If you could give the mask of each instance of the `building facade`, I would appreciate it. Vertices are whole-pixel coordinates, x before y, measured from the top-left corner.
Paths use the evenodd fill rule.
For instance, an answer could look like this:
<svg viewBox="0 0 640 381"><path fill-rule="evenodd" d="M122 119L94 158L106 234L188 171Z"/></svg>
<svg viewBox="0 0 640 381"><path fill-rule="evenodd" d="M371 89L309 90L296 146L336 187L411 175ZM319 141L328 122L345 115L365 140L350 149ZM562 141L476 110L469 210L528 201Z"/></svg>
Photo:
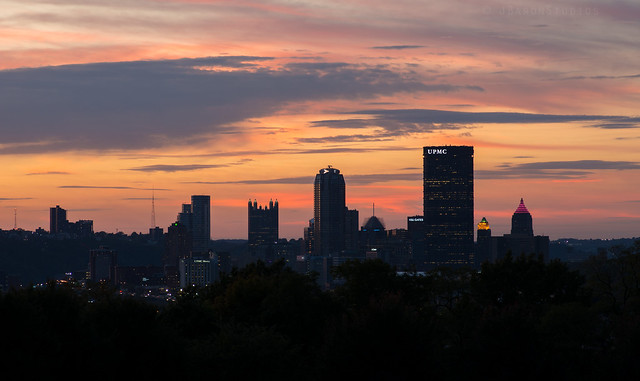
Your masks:
<svg viewBox="0 0 640 381"><path fill-rule="evenodd" d="M273 248L278 243L279 235L279 206L278 201L270 200L269 204L264 206L258 204L256 200L252 203L249 199L248 208L248 245L250 253L263 259L269 254L273 254Z"/></svg>
<svg viewBox="0 0 640 381"><path fill-rule="evenodd" d="M92 282L96 283L101 282L115 284L116 282L117 256L117 252L108 248L109 247L100 246L99 248L90 250L89 271L89 277Z"/></svg>
<svg viewBox="0 0 640 381"><path fill-rule="evenodd" d="M452 266L459 266L472 265L474 261L474 178L473 170L474 149L470 146L429 146L423 148L424 172L424 202L423 225L425 237L425 265L431 268L443 265Z"/></svg>
<svg viewBox="0 0 640 381"><path fill-rule="evenodd" d="M347 210L345 200L345 192L346 188L344 178L338 169L329 166L322 169L316 175L314 183L314 228L313 237L314 255L326 256L335 255L342 252L345 247L345 211Z"/></svg>
<svg viewBox="0 0 640 381"><path fill-rule="evenodd" d="M50 233L55 234L59 233L66 232L68 223L67 217L66 210L62 208L58 205L50 208Z"/></svg>
<svg viewBox="0 0 640 381"><path fill-rule="evenodd" d="M193 251L199 253L206 253L210 247L211 233L210 201L210 195L191 195L192 228Z"/></svg>
<svg viewBox="0 0 640 381"><path fill-rule="evenodd" d="M522 198L512 217L511 234L505 234L501 236L491 236L491 231L489 224L484 217L478 225L476 249L478 266L484 261L494 262L503 258L509 254L514 256L527 255L541 255L546 262L549 258L550 241L548 236L534 235L533 228L532 217Z"/></svg>

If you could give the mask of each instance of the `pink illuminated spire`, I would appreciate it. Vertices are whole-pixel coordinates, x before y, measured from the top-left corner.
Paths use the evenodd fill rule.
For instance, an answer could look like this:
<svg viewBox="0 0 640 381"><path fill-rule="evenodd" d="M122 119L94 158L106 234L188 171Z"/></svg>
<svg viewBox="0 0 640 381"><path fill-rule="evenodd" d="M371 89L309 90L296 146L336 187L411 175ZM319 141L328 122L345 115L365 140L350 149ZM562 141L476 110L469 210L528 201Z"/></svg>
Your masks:
<svg viewBox="0 0 640 381"><path fill-rule="evenodd" d="M518 207L514 213L530 213L524 204L523 200L521 197L520 203Z"/></svg>

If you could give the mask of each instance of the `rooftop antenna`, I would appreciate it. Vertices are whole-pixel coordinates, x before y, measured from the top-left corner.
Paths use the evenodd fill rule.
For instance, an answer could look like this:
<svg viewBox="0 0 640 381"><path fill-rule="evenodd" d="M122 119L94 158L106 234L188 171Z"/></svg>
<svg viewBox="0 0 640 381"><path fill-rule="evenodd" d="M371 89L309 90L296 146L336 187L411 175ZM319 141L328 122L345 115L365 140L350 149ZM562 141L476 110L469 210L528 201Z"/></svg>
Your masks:
<svg viewBox="0 0 640 381"><path fill-rule="evenodd" d="M14 208L14 225L13 229L16 230L17 230L17 208Z"/></svg>
<svg viewBox="0 0 640 381"><path fill-rule="evenodd" d="M155 190L153 186L152 191L152 202L151 221L151 228L155 228L156 227L155 210Z"/></svg>
<svg viewBox="0 0 640 381"><path fill-rule="evenodd" d="M375 202L373 202L373 216L375 216Z"/></svg>

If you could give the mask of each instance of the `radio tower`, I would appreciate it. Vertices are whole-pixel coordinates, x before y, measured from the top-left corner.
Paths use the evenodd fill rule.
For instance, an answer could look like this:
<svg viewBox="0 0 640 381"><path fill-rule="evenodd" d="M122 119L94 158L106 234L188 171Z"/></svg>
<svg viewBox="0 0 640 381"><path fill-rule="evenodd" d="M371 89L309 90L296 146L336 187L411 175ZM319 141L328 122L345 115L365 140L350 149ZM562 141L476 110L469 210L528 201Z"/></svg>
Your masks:
<svg viewBox="0 0 640 381"><path fill-rule="evenodd" d="M16 230L17 230L17 208L14 208L14 225L13 229Z"/></svg>
<svg viewBox="0 0 640 381"><path fill-rule="evenodd" d="M155 191L153 187L152 192L152 202L151 221L151 227L152 229L156 227L155 212L155 194L154 196Z"/></svg>

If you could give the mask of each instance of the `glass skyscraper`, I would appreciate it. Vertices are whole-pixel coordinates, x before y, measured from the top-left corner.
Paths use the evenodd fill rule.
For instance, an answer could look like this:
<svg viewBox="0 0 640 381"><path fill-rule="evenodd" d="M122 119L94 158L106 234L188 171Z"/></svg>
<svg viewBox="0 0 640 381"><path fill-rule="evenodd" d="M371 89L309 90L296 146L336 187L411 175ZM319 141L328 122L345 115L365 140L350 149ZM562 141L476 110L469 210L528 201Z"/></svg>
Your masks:
<svg viewBox="0 0 640 381"><path fill-rule="evenodd" d="M474 150L472 146L429 146L423 148L424 172L424 208L425 264L429 267L444 265L454 266L473 265L474 247L474 183L473 164Z"/></svg>

